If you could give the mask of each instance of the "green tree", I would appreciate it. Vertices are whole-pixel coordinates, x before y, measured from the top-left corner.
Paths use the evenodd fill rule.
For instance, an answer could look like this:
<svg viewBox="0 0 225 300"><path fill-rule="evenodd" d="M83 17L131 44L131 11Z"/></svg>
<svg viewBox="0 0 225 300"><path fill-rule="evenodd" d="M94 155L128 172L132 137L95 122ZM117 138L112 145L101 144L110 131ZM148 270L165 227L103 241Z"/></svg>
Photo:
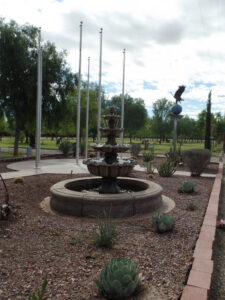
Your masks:
<svg viewBox="0 0 225 300"><path fill-rule="evenodd" d="M225 115L222 116L220 112L214 114L214 118L215 122L212 128L212 132L213 136L218 143L223 142L223 150L225 153Z"/></svg>
<svg viewBox="0 0 225 300"><path fill-rule="evenodd" d="M194 119L187 117L189 116L185 116L179 120L178 123L177 130L177 134L179 138L191 138L195 136L196 121Z"/></svg>
<svg viewBox="0 0 225 300"><path fill-rule="evenodd" d="M210 91L208 96L207 107L206 119L205 130L205 149L207 149L211 150L211 91Z"/></svg>
<svg viewBox="0 0 225 300"><path fill-rule="evenodd" d="M153 103L153 111L152 126L152 130L155 136L159 137L160 139L164 141L167 136L171 133L172 129L172 121L169 115L171 108L173 104L172 102L167 100L166 98L163 98L158 100Z"/></svg>
<svg viewBox="0 0 225 300"><path fill-rule="evenodd" d="M138 130L139 130L144 127L145 124L147 120L147 111L145 107L144 100L140 98L133 98L127 94L125 95L124 104L124 123L125 135L129 136L130 140L130 143L132 143L132 138ZM107 106L114 106L115 110L115 113L120 115L121 114L121 110L122 96L121 95L112 97L111 101L108 101Z"/></svg>
<svg viewBox="0 0 225 300"><path fill-rule="evenodd" d="M24 131L31 137L34 144L35 120L36 116L37 64L37 42L38 30L35 26L27 25L19 26L16 22L4 23L4 19L0 19L0 87L0 104L9 122L15 126L15 132L14 155L18 155L18 144L20 132ZM42 117L47 127L54 127L54 124L60 120L64 112L63 110L67 95L74 87L76 79L67 66L65 59L66 52L57 52L54 44L48 42L43 45L43 87L42 110Z"/></svg>

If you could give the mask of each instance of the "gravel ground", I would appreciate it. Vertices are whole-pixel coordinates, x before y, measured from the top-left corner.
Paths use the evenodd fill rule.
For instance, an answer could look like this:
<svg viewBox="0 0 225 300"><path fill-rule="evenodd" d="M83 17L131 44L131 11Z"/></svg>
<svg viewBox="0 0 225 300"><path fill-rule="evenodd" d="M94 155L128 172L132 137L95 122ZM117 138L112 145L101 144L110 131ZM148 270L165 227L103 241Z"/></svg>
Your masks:
<svg viewBox="0 0 225 300"><path fill-rule="evenodd" d="M212 280L212 284L210 296L209 300L224 300L225 298L225 282L224 284L225 276L225 231L221 230L222 229L217 229L216 236L216 241L214 244L213 254L214 266L214 271ZM219 215L218 219L225 219L225 175L223 178L221 195L219 209Z"/></svg>
<svg viewBox="0 0 225 300"><path fill-rule="evenodd" d="M24 184L15 184L12 179L5 181L10 192L10 198L14 208L13 213L8 220L0 221L0 300L7 300L27 299L30 293L37 290L41 285L44 275L48 274L49 282L45 299L54 299L67 300L71 299L86 300L103 299L93 281L99 277L100 272L108 261L114 257L127 257L132 259L139 265L139 269L144 277L145 292L134 299L151 300L178 299L183 289L186 279L186 275L190 266L195 242L198 236L214 179L206 178L192 178L191 180L196 183L196 191L192 194L183 194L176 192L181 182L190 178L175 176L168 178L163 178L155 175L153 181L162 185L165 195L173 199L177 205L171 213L174 217L176 222L175 229L171 232L163 234L156 234L151 227L151 215L116 220L120 234L118 243L110 250L98 248L93 241L93 234L97 227L95 219L69 217L46 213L40 209L40 202L46 197L50 195L49 190L54 183L71 177L71 175L45 175L25 177ZM142 172L134 172L129 176L139 178L146 178L146 174ZM186 208L189 202L193 202L198 209L189 212ZM3 187L0 185L0 199L3 199L4 193Z"/></svg>

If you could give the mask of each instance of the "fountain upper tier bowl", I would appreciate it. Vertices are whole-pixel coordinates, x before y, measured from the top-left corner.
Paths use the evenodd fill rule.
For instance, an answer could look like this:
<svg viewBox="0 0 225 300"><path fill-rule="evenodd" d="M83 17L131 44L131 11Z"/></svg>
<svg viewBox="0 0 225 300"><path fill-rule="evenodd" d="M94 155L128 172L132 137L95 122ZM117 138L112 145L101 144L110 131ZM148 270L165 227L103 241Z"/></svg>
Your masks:
<svg viewBox="0 0 225 300"><path fill-rule="evenodd" d="M100 144L92 143L91 146L94 150L103 152L107 153L111 152L120 153L126 152L129 148L130 150L130 145L126 144L121 145L117 144L117 145L106 144L98 143Z"/></svg>

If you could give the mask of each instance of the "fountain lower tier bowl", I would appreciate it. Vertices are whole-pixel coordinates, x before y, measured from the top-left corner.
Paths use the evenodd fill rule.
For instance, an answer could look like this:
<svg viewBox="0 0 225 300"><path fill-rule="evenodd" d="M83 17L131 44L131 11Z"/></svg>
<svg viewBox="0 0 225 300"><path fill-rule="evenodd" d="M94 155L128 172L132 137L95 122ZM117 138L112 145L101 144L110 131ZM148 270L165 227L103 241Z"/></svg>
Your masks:
<svg viewBox="0 0 225 300"><path fill-rule="evenodd" d="M155 183L145 180L130 178L117 178L117 184L123 192L116 194L99 194L95 191L101 184L101 178L97 177L88 177L86 178L72 179L59 182L52 186L50 190L51 194L50 205L52 209L60 213L80 217L101 217L110 214L110 217L117 218L128 217L140 214L144 214L153 212L158 209L163 205L162 196L162 187Z"/></svg>
<svg viewBox="0 0 225 300"><path fill-rule="evenodd" d="M94 159L88 159L83 161L84 164L86 164L88 169L91 174L104 177L113 178L121 176L126 176L131 172L133 168L136 163L136 160L129 159L127 160L120 160L117 162L110 164L109 164L105 162L101 159L98 160Z"/></svg>

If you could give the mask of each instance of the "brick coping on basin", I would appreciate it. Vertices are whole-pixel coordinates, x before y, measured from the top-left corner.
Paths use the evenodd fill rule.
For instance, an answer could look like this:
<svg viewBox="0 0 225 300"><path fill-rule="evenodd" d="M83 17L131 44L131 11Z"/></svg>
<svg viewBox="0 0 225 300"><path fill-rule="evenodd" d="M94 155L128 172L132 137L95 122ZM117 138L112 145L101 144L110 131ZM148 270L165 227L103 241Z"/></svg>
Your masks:
<svg viewBox="0 0 225 300"><path fill-rule="evenodd" d="M216 225L218 214L219 203L220 197L221 185L223 173L223 163L219 163L218 173L215 179L204 218L200 233L196 243L195 249L193 255L193 260L192 267L190 271L186 286L184 288L181 298L181 300L207 300L209 295L210 290L214 263L212 259L213 249L213 244L215 239L216 229Z"/></svg>

